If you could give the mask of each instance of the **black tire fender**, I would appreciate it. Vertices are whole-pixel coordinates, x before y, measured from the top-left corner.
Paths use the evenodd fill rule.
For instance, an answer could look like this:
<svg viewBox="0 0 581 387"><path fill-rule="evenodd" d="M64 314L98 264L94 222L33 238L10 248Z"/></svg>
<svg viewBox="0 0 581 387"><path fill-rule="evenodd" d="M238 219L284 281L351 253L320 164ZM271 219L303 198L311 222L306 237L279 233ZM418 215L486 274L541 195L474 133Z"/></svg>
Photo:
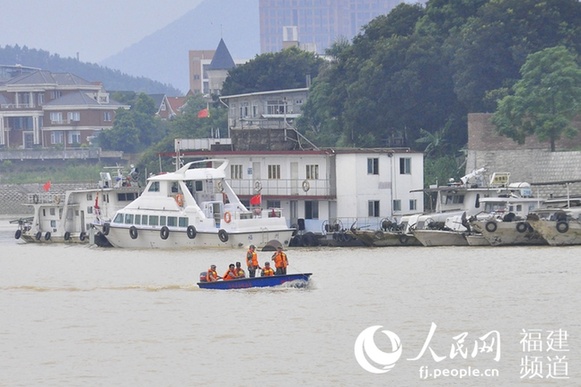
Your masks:
<svg viewBox="0 0 581 387"><path fill-rule="evenodd" d="M190 225L187 228L187 235L189 239L195 239L196 235L197 235L197 231L195 227L196 226Z"/></svg>
<svg viewBox="0 0 581 387"><path fill-rule="evenodd" d="M137 239L138 235L138 231L136 227L135 226L131 226L129 229L129 233L131 238L133 239Z"/></svg>
<svg viewBox="0 0 581 387"><path fill-rule="evenodd" d="M495 221L488 221L485 226L485 228L488 232L492 233L496 231L497 229L497 225Z"/></svg>
<svg viewBox="0 0 581 387"><path fill-rule="evenodd" d="M229 237L227 231L223 230L225 229L220 229L218 232L218 236L220 240L220 241L224 242L224 243L228 241Z"/></svg>
<svg viewBox="0 0 581 387"><path fill-rule="evenodd" d="M568 223L565 221L559 221L558 223L557 221L556 227L557 231L561 233L566 233L569 229Z"/></svg>
<svg viewBox="0 0 581 387"><path fill-rule="evenodd" d="M70 232L66 231L68 232L65 232L64 236L64 240L66 241L70 240L71 237Z"/></svg>
<svg viewBox="0 0 581 387"><path fill-rule="evenodd" d="M15 235L15 239L20 239L22 232L22 230L18 229L17 231L16 229Z"/></svg>
<svg viewBox="0 0 581 387"><path fill-rule="evenodd" d="M516 226L516 230L520 233L523 233L527 231L528 229L528 224L525 222L518 222Z"/></svg>
<svg viewBox="0 0 581 387"><path fill-rule="evenodd" d="M51 232L47 232L45 235L44 239L47 241L49 241L51 238Z"/></svg>
<svg viewBox="0 0 581 387"><path fill-rule="evenodd" d="M166 240L169 236L169 232L170 234L169 228L167 226L163 226L160 231L160 235L161 239Z"/></svg>
<svg viewBox="0 0 581 387"><path fill-rule="evenodd" d="M110 225L109 223L105 223L103 226L102 231L103 235L107 236L109 233L110 229Z"/></svg>

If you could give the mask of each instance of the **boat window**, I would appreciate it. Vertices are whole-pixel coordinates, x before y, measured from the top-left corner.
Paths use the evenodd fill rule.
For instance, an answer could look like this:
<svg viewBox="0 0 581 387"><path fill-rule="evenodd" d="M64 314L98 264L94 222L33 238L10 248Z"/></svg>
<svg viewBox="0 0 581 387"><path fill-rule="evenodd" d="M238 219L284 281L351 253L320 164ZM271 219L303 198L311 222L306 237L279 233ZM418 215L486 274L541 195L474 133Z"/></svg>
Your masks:
<svg viewBox="0 0 581 387"><path fill-rule="evenodd" d="M142 225L147 225L148 223L148 215L142 215Z"/></svg>
<svg viewBox="0 0 581 387"><path fill-rule="evenodd" d="M55 214L55 210L54 208L50 208L49 213L54 216Z"/></svg>
<svg viewBox="0 0 581 387"><path fill-rule="evenodd" d="M166 224L166 216L160 216L159 219L160 220L159 225L161 226L165 226Z"/></svg>
<svg viewBox="0 0 581 387"><path fill-rule="evenodd" d="M157 226L159 223L159 217L155 215L151 215L150 217L149 215L149 225L152 226Z"/></svg>
<svg viewBox="0 0 581 387"><path fill-rule="evenodd" d="M203 182L201 181L195 181L195 188L196 192L202 191L203 189Z"/></svg>
<svg viewBox="0 0 581 387"><path fill-rule="evenodd" d="M167 226L176 227L177 225L177 217L167 217Z"/></svg>
<svg viewBox="0 0 581 387"><path fill-rule="evenodd" d="M139 215L135 215L134 224L139 225L141 224L141 215L137 214Z"/></svg>
<svg viewBox="0 0 581 387"><path fill-rule="evenodd" d="M123 213L118 213L115 217L113 221L113 223L123 223L123 219L124 217Z"/></svg>
<svg viewBox="0 0 581 387"><path fill-rule="evenodd" d="M133 214L126 214L125 217L124 223L127 224L133 224Z"/></svg>
<svg viewBox="0 0 581 387"><path fill-rule="evenodd" d="M177 193L178 191L178 184L177 182L173 182L172 185L171 189L172 193Z"/></svg>
<svg viewBox="0 0 581 387"><path fill-rule="evenodd" d="M184 217L179 217L179 227L187 227L189 222L188 223L188 218Z"/></svg>
<svg viewBox="0 0 581 387"><path fill-rule="evenodd" d="M160 191L160 187L159 182L155 181L157 182L152 182L150 186L149 187L148 191L151 192L158 192Z"/></svg>
<svg viewBox="0 0 581 387"><path fill-rule="evenodd" d="M51 227L50 225L51 228L56 228L56 220L51 220L50 223Z"/></svg>

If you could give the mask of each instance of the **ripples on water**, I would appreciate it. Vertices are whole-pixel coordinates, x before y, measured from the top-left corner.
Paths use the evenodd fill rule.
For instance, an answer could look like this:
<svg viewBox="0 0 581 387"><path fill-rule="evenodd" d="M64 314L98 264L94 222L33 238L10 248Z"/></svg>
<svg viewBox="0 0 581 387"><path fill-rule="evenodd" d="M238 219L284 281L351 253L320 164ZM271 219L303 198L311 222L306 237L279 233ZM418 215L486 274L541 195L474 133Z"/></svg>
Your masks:
<svg viewBox="0 0 581 387"><path fill-rule="evenodd" d="M13 238L14 231L7 221L0 224L0 303L4 312L0 324L1 356L0 385L14 386L111 385L318 385L348 386L357 385L518 385L523 351L519 342L521 329L567 330L569 334L569 380L557 381L542 379L524 380L535 385L581 385L580 258L581 247L495 247L343 249L317 248L289 249L290 272L314 272L311 283L307 289L282 288L223 291L200 290L195 284L200 272L215 262L221 275L230 262L243 261L244 250L170 252L147 250L100 249L83 246L43 246L18 244ZM400 336L404 354L390 373L375 375L364 371L355 360L353 346L361 330L378 324ZM502 359L496 363L482 353L473 359L448 359L436 364L428 353L416 362L405 360L418 355L433 321L438 326L430 345L438 355L449 355L452 337L468 331L466 345L494 329L502 334ZM442 368L493 367L500 370L499 378L450 378L422 381L417 370L423 365ZM258 253L262 264L272 253Z"/></svg>

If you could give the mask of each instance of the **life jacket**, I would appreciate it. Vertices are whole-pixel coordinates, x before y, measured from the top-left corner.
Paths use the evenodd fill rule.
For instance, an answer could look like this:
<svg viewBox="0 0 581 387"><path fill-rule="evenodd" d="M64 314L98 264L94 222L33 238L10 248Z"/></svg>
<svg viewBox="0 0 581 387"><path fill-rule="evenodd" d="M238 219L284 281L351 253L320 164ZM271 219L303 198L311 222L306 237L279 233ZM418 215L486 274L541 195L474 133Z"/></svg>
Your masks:
<svg viewBox="0 0 581 387"><path fill-rule="evenodd" d="M231 280L237 278L236 273L235 271L229 270L224 274L223 279L226 280Z"/></svg>
<svg viewBox="0 0 581 387"><path fill-rule="evenodd" d="M272 268L268 267L264 267L262 271L262 276L272 276L276 273L275 272Z"/></svg>
<svg viewBox="0 0 581 387"><path fill-rule="evenodd" d="M247 266L250 267L257 267L259 266L258 261L257 253L254 251L251 252L250 249L247 253Z"/></svg>
<svg viewBox="0 0 581 387"><path fill-rule="evenodd" d="M288 262L286 254L283 252L278 252L274 255L273 259L275 263L275 267L278 268L285 268L288 266Z"/></svg>
<svg viewBox="0 0 581 387"><path fill-rule="evenodd" d="M244 278L245 276L245 271L241 268L236 268L235 271L236 269L237 278Z"/></svg>
<svg viewBox="0 0 581 387"><path fill-rule="evenodd" d="M216 270L208 269L206 279L207 282L212 282L217 281L218 277L217 272Z"/></svg>

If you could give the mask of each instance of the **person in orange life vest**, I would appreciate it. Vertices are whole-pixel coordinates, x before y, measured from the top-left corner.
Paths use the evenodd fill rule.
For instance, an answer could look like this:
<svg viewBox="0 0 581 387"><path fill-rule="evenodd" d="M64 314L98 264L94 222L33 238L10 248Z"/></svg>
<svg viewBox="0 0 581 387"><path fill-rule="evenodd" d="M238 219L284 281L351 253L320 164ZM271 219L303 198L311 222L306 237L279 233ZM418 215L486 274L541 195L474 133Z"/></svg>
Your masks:
<svg viewBox="0 0 581 387"><path fill-rule="evenodd" d="M206 279L207 282L214 282L223 277L218 276L215 265L211 265L210 269L208 269Z"/></svg>
<svg viewBox="0 0 581 387"><path fill-rule="evenodd" d="M236 266L235 271L237 275L237 278L245 278L245 271L241 268L241 264L240 262L236 262Z"/></svg>
<svg viewBox="0 0 581 387"><path fill-rule="evenodd" d="M286 275L286 269L288 265L288 259L286 255L283 251L283 250L282 246L278 246L280 247L277 247L277 252L272 256L272 260L275 262L275 266L276 270L275 275Z"/></svg>
<svg viewBox="0 0 581 387"><path fill-rule="evenodd" d="M255 246L254 245L250 245L246 255L247 264L249 275L250 278L255 277L257 269L261 269L259 265L258 260L257 254L255 250Z"/></svg>
<svg viewBox="0 0 581 387"><path fill-rule="evenodd" d="M274 276L275 272L270 266L270 264L269 262L265 262L264 266L262 269L261 277L262 276Z"/></svg>
<svg viewBox="0 0 581 387"><path fill-rule="evenodd" d="M223 279L226 280L230 280L235 279L237 278L237 274L235 269L235 265L230 263L228 271L224 274Z"/></svg>

